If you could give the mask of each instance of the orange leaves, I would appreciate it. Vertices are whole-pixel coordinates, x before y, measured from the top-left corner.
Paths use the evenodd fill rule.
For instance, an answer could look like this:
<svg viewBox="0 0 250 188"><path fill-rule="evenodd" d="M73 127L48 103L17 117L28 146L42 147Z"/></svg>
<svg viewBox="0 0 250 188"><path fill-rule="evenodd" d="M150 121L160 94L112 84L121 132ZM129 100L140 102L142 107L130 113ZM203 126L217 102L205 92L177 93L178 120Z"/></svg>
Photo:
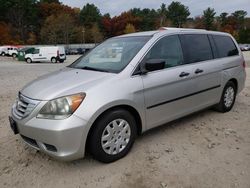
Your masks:
<svg viewBox="0 0 250 188"><path fill-rule="evenodd" d="M104 28L108 35L109 36L114 36L124 34L124 32L126 28L127 25L129 24L133 25L135 31L137 27L141 20L139 17L133 16L131 12L129 11L127 12L125 12L121 13L121 15L113 17L114 18L103 17L102 22Z"/></svg>
<svg viewBox="0 0 250 188"><path fill-rule="evenodd" d="M11 26L3 22L0 22L0 45L5 45L7 44L12 45L10 44L15 44L15 40L14 42L12 35L11 37L11 28L12 30Z"/></svg>

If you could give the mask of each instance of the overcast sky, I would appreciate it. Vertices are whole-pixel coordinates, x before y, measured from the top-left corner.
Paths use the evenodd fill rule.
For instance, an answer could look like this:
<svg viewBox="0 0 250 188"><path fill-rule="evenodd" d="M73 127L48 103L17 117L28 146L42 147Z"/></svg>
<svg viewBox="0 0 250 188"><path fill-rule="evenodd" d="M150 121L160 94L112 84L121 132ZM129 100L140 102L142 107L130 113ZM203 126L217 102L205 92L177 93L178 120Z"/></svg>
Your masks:
<svg viewBox="0 0 250 188"><path fill-rule="evenodd" d="M77 7L81 8L87 3L94 3L100 10L102 14L106 13L110 13L111 16L119 15L121 12L129 10L131 8L152 8L157 9L160 7L161 3L166 3L164 4L168 5L173 1L171 0L164 0L166 1L160 0L59 0L63 3L72 7ZM236 10L244 10L248 12L248 16L250 16L250 0L176 0L189 7L190 13L191 11L191 16L195 16L202 15L203 10L207 8L207 7L211 7L214 8L218 15L222 12L227 12L231 13L235 11Z"/></svg>

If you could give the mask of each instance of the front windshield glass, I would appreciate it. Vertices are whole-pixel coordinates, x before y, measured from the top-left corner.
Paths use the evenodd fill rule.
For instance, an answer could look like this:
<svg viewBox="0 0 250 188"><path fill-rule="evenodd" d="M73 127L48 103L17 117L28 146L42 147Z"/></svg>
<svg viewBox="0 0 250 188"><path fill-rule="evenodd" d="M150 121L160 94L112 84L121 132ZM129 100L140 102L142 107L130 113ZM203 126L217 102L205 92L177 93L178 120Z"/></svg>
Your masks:
<svg viewBox="0 0 250 188"><path fill-rule="evenodd" d="M140 37L129 37L113 38L106 41L102 43L98 46L95 48L85 56L79 59L69 66L69 67L89 70L107 72L118 73L126 67L127 65L138 52L145 44L148 40L149 40L150 36L142 36Z"/></svg>

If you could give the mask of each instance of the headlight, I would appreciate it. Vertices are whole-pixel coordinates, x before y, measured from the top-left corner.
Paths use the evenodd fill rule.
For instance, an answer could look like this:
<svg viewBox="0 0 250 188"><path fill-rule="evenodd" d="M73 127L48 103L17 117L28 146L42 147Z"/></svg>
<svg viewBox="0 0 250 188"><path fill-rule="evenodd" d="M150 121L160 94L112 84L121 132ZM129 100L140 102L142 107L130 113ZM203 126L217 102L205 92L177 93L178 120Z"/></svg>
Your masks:
<svg viewBox="0 0 250 188"><path fill-rule="evenodd" d="M74 113L76 109L80 106L81 102L83 101L86 95L85 93L81 93L73 95L67 96L66 96L48 101L42 108L37 116L37 118L54 119L64 119L68 117Z"/></svg>

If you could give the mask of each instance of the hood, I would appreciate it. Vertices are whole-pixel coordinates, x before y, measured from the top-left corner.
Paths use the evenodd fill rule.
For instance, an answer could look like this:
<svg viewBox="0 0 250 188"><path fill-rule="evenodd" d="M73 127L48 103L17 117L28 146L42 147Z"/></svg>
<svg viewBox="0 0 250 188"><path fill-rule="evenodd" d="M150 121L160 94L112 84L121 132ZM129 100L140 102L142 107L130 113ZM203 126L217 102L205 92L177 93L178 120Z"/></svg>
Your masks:
<svg viewBox="0 0 250 188"><path fill-rule="evenodd" d="M30 98L40 100L49 100L63 96L74 94L81 92L86 92L86 90L114 76L116 74L102 72L85 70L69 68L65 68L58 71L50 73L40 77L29 83L21 90L22 94Z"/></svg>

